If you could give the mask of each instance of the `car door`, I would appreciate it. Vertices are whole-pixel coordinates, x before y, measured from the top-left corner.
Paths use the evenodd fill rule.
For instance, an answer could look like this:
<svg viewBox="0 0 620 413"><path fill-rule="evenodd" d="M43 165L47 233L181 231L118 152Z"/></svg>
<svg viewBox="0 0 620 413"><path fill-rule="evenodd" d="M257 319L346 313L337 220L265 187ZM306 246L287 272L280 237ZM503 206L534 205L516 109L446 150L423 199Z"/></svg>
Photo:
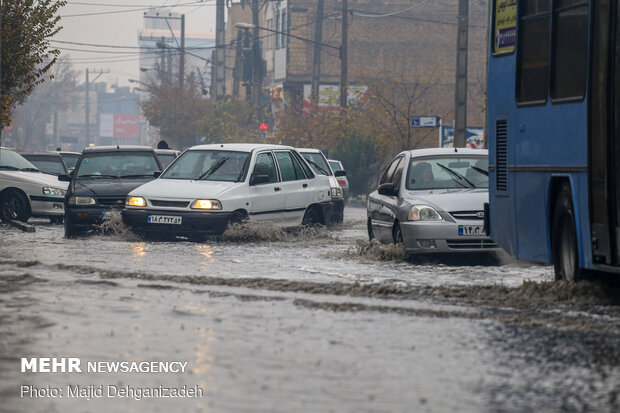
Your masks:
<svg viewBox="0 0 620 413"><path fill-rule="evenodd" d="M372 202L372 222L374 234L384 242L392 242L392 231L395 215L395 206L397 205L399 197L383 195L377 193L376 197ZM380 185L386 183L395 183L395 188L400 188L400 183L404 166L404 156L400 155L394 159L383 175ZM398 179L398 187L394 181L394 176L401 176Z"/></svg>
<svg viewBox="0 0 620 413"><path fill-rule="evenodd" d="M251 218L260 221L268 221L281 222L284 218L284 211L285 201L273 154L269 151L257 153L255 162L250 175L250 181L248 191L248 211ZM267 175L269 178L268 182L259 183L252 185L252 175Z"/></svg>
<svg viewBox="0 0 620 413"><path fill-rule="evenodd" d="M274 151L281 178L281 186L284 197L284 218L287 224L293 226L300 225L304 215L307 206L312 203L313 198L313 194L306 176L301 166L290 151Z"/></svg>

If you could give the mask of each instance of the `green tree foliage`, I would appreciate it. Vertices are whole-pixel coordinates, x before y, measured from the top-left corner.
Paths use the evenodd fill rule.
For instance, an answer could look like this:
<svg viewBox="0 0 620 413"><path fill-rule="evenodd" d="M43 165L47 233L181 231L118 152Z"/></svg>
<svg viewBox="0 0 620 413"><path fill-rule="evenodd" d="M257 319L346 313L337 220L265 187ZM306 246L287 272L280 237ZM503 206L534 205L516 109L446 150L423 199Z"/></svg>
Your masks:
<svg viewBox="0 0 620 413"><path fill-rule="evenodd" d="M340 160L346 170L351 194L367 194L370 187L375 183L379 166L379 160L377 156L376 144L372 137L354 131L338 142L337 146L330 154L330 158Z"/></svg>
<svg viewBox="0 0 620 413"><path fill-rule="evenodd" d="M0 128L9 125L11 121L11 110L15 105L23 103L32 92L36 86L44 81L47 73L54 64L60 52L56 49L50 48L49 39L62 28L58 25L60 18L57 14L60 8L65 5L66 1L50 0L2 0L1 5L1 69Z"/></svg>

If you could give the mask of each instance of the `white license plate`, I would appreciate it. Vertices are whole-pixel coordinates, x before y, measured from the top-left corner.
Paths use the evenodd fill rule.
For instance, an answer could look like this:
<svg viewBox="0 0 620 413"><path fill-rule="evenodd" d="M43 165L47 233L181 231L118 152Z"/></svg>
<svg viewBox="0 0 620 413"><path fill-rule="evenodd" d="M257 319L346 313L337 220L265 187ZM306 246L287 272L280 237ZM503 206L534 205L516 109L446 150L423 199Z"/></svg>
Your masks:
<svg viewBox="0 0 620 413"><path fill-rule="evenodd" d="M458 228L458 234L461 236L478 236L485 235L484 232L483 228L485 228L481 225L459 225Z"/></svg>
<svg viewBox="0 0 620 413"><path fill-rule="evenodd" d="M148 215L148 223L161 224L173 224L180 225L182 222L182 217L180 216L155 215L154 215Z"/></svg>

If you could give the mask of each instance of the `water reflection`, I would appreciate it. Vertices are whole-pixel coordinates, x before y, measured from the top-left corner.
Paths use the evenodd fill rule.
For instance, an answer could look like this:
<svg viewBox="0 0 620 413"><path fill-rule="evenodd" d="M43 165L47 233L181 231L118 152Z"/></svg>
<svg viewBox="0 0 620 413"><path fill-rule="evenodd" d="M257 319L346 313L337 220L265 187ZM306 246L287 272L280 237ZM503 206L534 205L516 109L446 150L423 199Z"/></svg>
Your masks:
<svg viewBox="0 0 620 413"><path fill-rule="evenodd" d="M212 245L206 244L196 244L195 246L196 250L201 258L200 262L201 266L205 267L208 266L214 262L214 256L215 249Z"/></svg>
<svg viewBox="0 0 620 413"><path fill-rule="evenodd" d="M211 391L214 390L212 377L209 375L213 362L213 358L210 352L210 342L214 340L213 334L213 330L209 328L196 328L194 330L198 336L195 342L194 360L191 362L192 366L191 371L200 379L199 386L203 388L207 388Z"/></svg>
<svg viewBox="0 0 620 413"><path fill-rule="evenodd" d="M131 244L132 252L133 257L136 262L141 262L147 254L149 247L145 242L136 242Z"/></svg>

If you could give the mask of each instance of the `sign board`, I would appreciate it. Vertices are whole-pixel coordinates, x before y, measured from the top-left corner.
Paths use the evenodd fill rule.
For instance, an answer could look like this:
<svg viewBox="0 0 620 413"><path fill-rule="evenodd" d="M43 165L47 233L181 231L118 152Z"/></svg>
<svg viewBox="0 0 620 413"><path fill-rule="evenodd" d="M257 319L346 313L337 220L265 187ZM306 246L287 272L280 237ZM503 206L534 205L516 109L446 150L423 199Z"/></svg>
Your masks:
<svg viewBox="0 0 620 413"><path fill-rule="evenodd" d="M484 134L483 136L484 128L482 127L467 127L466 146L470 148L484 148ZM439 143L439 147L453 147L454 141L454 126L443 126L440 128Z"/></svg>
<svg viewBox="0 0 620 413"><path fill-rule="evenodd" d="M319 85L319 95L318 110L320 114L326 111L340 111L340 85ZM347 89L347 104L351 106L358 105L364 97L367 91L367 86L349 86ZM309 114L311 110L311 84L304 84L304 114Z"/></svg>
<svg viewBox="0 0 620 413"><path fill-rule="evenodd" d="M517 0L496 0L494 13L493 42L493 54L511 53L514 49L516 42L516 28L517 6Z"/></svg>
<svg viewBox="0 0 620 413"><path fill-rule="evenodd" d="M441 123L441 118L436 116L413 116L411 122L411 128L435 128L440 127Z"/></svg>
<svg viewBox="0 0 620 413"><path fill-rule="evenodd" d="M101 113L99 125L100 137L139 137L140 135L139 114Z"/></svg>

